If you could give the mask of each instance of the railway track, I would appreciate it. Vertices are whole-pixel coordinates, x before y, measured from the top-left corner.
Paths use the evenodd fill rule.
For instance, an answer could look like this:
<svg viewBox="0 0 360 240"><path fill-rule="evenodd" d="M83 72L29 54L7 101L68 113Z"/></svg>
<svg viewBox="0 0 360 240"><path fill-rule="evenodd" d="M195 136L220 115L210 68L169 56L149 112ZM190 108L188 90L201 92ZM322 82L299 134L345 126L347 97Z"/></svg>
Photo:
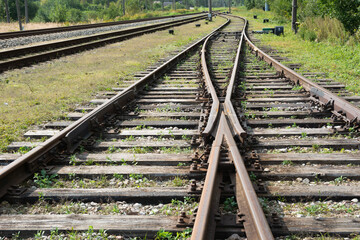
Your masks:
<svg viewBox="0 0 360 240"><path fill-rule="evenodd" d="M1 51L0 60L0 73L9 69L22 67L31 65L35 63L46 61L52 59L86 50L91 49L127 39L144 34L166 29L207 18L205 14L196 14L196 15L170 21L125 29L95 34L90 36L84 36L71 39L66 39L48 43L44 43L32 46L27 46Z"/></svg>
<svg viewBox="0 0 360 240"><path fill-rule="evenodd" d="M175 232L186 239L191 233L191 239L225 239L232 235L236 239L266 239L295 234L305 236L322 233L347 236L360 231L358 218L350 214L345 217L339 214L357 212L359 144L358 134L360 109L339 96L346 95L337 83L319 79L312 82L286 67L251 43L246 33L246 21L242 18L227 16L231 21L180 53L139 75L140 81L128 82L129 86L116 92L105 93L96 100L71 115L76 121L51 123L46 126L61 129L48 134L53 136L44 142L33 143L35 148L1 169L0 174L0 195L6 202L1 203L0 233L6 237L19 232L23 236L62 233L69 235L84 234L83 236L109 234L127 237L163 237ZM10 146L13 150L30 145L26 143L15 143ZM34 132L31 136L42 137L42 133ZM7 162L15 157L6 155ZM353 96L347 99L357 101Z"/></svg>
<svg viewBox="0 0 360 240"><path fill-rule="evenodd" d="M123 25L131 23L138 23L142 22L158 20L167 19L171 19L177 17L189 16L198 14L200 13L194 13L190 14L183 14L171 16L157 17L141 19L131 20L118 21L114 22L109 22L90 24L75 25L73 26L61 27L41 29L30 30L11 32L0 33L0 39L6 39L24 37L39 35L54 33L73 31L80 30L95 28L104 27L110 26Z"/></svg>

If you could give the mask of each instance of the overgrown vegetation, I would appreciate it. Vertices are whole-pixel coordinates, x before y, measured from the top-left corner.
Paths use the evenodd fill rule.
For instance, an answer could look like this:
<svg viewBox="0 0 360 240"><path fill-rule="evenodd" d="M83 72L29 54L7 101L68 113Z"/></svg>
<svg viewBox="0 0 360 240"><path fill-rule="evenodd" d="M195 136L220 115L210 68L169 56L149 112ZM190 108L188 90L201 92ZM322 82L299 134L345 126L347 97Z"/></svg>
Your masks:
<svg viewBox="0 0 360 240"><path fill-rule="evenodd" d="M359 40L360 12L360 2L356 0L341 1L335 0L298 0L298 20L302 23L300 26L300 35L305 39L313 41L317 40L322 41L325 39L331 41L335 39L343 42L349 40L354 41L354 37L357 41ZM282 24L290 21L292 13L292 1L286 0L268 0L271 9L274 13L273 18ZM245 6L249 9L257 8L262 9L265 4L265 0L245 0Z"/></svg>
<svg viewBox="0 0 360 240"><path fill-rule="evenodd" d="M171 1L137 0L125 0L125 15L123 10L122 0L33 0L28 2L29 21L42 22L76 22L101 21L124 20L144 18L185 13L191 11L204 11L208 4L208 0L190 0L176 1L174 11ZM17 20L17 15L15 1L4 0L0 2L0 21L6 21L5 1L8 1L9 6L10 18L13 22ZM228 7L228 2L220 0L212 0L213 7ZM24 1L19 0L22 17L25 13L25 8ZM232 6L242 4L243 0L235 0Z"/></svg>
<svg viewBox="0 0 360 240"><path fill-rule="evenodd" d="M174 15L189 12L189 7L194 5L193 0L188 0L182 3L178 3L176 7L179 10L171 10L170 12L171 5L166 5L163 10L161 4L146 0L129 0L125 1L125 16L123 12L122 0L48 0L40 1L36 0L34 1L28 1L28 10L30 20L37 22L86 22L95 20L98 21L123 20L135 19L169 15ZM11 20L17 20L17 15L15 1L9 1L9 10ZM5 21L6 19L6 14L4 5L4 1L0 1L0 20ZM24 16L25 6L22 0L20 3L21 15Z"/></svg>
<svg viewBox="0 0 360 240"><path fill-rule="evenodd" d="M304 22L300 25L299 35L302 39L312 41L322 42L328 40L332 42L344 43L349 38L349 34L344 30L344 26L342 24L338 19L325 16L324 18L320 17L310 18L311 17L306 18Z"/></svg>

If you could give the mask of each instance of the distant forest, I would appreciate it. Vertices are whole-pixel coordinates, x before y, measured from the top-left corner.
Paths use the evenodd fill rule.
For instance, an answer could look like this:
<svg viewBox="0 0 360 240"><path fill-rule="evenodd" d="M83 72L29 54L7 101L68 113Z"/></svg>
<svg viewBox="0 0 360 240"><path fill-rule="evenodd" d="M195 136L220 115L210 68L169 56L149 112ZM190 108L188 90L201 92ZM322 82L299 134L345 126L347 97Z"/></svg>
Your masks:
<svg viewBox="0 0 360 240"><path fill-rule="evenodd" d="M159 15L161 10L170 10L172 7L172 0L125 0L125 17L123 14L123 0L18 0L22 18L25 18L25 5L27 2L28 10L28 17L30 21L39 22L87 22L92 20L109 21L129 18L148 17ZM16 0L0 0L0 21L7 21L6 10L6 5L8 5L10 20L17 21ZM179 9L188 9L192 8L197 9L204 7L208 7L208 0L176 0L176 6L177 12L185 12ZM212 0L213 7L227 7L229 3L229 0ZM240 5L244 4L244 0L231 0L233 5Z"/></svg>

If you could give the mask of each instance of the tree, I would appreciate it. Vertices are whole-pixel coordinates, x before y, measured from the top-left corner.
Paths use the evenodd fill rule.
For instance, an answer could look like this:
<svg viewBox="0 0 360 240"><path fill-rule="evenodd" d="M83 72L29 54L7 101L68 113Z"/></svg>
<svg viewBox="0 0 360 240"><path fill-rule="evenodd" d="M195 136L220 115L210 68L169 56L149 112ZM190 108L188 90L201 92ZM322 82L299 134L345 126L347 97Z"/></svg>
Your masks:
<svg viewBox="0 0 360 240"><path fill-rule="evenodd" d="M29 23L28 7L28 4L27 0L24 0L25 10L25 22L28 23Z"/></svg>
<svg viewBox="0 0 360 240"><path fill-rule="evenodd" d="M4 0L5 5L5 9L6 13L7 22L10 23L10 16L9 11L8 0Z"/></svg>
<svg viewBox="0 0 360 240"><path fill-rule="evenodd" d="M290 0L272 0L274 1L270 1L270 5L273 11L275 12L278 19L290 20L291 16L292 8L292 1Z"/></svg>
<svg viewBox="0 0 360 240"><path fill-rule="evenodd" d="M245 7L249 10L255 7L255 1L253 0L245 0Z"/></svg>
<svg viewBox="0 0 360 240"><path fill-rule="evenodd" d="M50 16L49 16L51 21L54 22L65 22L67 19L67 10L66 5L64 5L59 2L52 8L52 10Z"/></svg>
<svg viewBox="0 0 360 240"><path fill-rule="evenodd" d="M322 3L323 14L331 17L335 17L342 22L346 30L352 34L356 32L358 29L360 25L360 1L358 0L320 0L321 5Z"/></svg>
<svg viewBox="0 0 360 240"><path fill-rule="evenodd" d="M17 17L18 18L19 26L20 31L24 30L23 29L21 21L21 19L20 6L18 0L16 0Z"/></svg>
<svg viewBox="0 0 360 240"><path fill-rule="evenodd" d="M10 0L0 0L0 21L4 21L11 22L9 21L14 20L16 21L18 19L17 14L16 1L14 0L8 1ZM36 13L38 10L38 6L36 2L32 1L28 1L28 13L29 19L31 19L35 17ZM25 6L24 1L20 0L21 1L18 1L21 16L25 16Z"/></svg>

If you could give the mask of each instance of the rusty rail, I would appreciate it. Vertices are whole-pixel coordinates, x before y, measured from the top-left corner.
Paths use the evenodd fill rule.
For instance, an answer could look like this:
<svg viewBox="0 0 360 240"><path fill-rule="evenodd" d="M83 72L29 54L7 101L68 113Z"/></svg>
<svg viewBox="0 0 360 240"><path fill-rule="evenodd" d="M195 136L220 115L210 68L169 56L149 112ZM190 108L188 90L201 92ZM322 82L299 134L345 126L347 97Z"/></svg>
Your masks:
<svg viewBox="0 0 360 240"><path fill-rule="evenodd" d="M234 65L230 82L224 104L220 104L208 72L207 71L205 51L209 38L204 43L201 62L205 81L213 99L213 104L208 123L205 129L207 130L206 135L213 134L217 126L217 131L213 142L208 160L208 167L204 185L195 221L191 239L194 240L201 240L214 239L216 226L215 215L218 206L220 194L218 194L219 176L218 167L220 159L220 153L222 146L227 148L236 171L236 196L238 204L242 217L241 221L245 220L244 226L248 240L270 240L274 239L266 218L261 207L235 140L228 124L230 121L235 132L243 142L246 135L246 133L241 126L231 102L232 93L237 75L240 55L242 45L245 34L246 20L244 26Z"/></svg>
<svg viewBox="0 0 360 240"><path fill-rule="evenodd" d="M235 80L237 76L238 70L239 60L241 52L241 48L243 43L245 28L246 30L247 21L245 21L244 27L242 31L241 36L240 43L238 47L234 65L228 88L224 106L226 111L226 113L232 124L235 135L239 137L242 143L246 137L246 132L241 126L239 121L237 117L233 106L231 102L232 92L234 89ZM213 101L211 109L209 116L209 119L204 131L201 133L205 136L211 135L215 136L216 126L216 121L220 116L219 112L220 104L219 98L217 97L215 89L211 82L211 79L208 70L206 60L206 49L208 41L213 35L206 40L203 46L202 51L201 61L202 69L205 80L206 86L210 94Z"/></svg>
<svg viewBox="0 0 360 240"><path fill-rule="evenodd" d="M202 130L202 135L206 137L215 134L216 122L219 116L220 102L215 90L215 89L211 81L211 78L208 69L206 59L206 52L207 44L210 39L210 38L214 36L215 32L214 32L209 36L208 36L203 45L201 52L201 62L202 70L205 82L205 85L207 89L210 94L212 100L212 104L210 112L208 122L203 132ZM221 28L222 28L230 23L230 19L226 17L227 21Z"/></svg>
<svg viewBox="0 0 360 240"><path fill-rule="evenodd" d="M205 136L210 136L213 131L215 125L216 119L217 121L219 111L220 103L215 90L214 86L212 85L210 75L207 67L206 58L206 49L207 43L212 35L207 38L204 43L201 52L201 63L203 75L205 83L207 90L210 94L212 100L212 104L209 116L208 122L203 132L201 133ZM229 21L228 19L227 24Z"/></svg>
<svg viewBox="0 0 360 240"><path fill-rule="evenodd" d="M355 125L359 126L360 116L360 109L322 87L283 65L256 47L250 40L246 34L247 21L243 18L239 17L245 21L244 27L238 49L224 104L216 102L216 107L213 106L212 116L206 128L209 134L217 128L217 132L212 147L208 161L208 170L194 226L192 239L213 239L215 235L216 222L214 222L215 215L213 201L217 202L219 197L215 194L217 183L217 174L221 147L226 147L236 170L235 182L236 188L235 192L238 206L241 211L238 215L244 223L247 239L273 239L273 236L258 200L237 145L232 135L238 136L242 143L246 137L246 133L241 126L231 102L232 94L238 71L239 59L242 45L245 41L256 54L259 57L274 67L283 76L288 78L296 84L303 86L304 89L310 92L314 102L317 102L328 109L332 110L337 117L342 117L350 125ZM209 74L204 72L207 85L211 84L211 79L207 79ZM206 65L204 50L201 64ZM208 69L204 66L203 71ZM217 98L212 94L213 99ZM207 89L212 89L209 85ZM214 121L219 118L218 122ZM203 45L203 49L207 47ZM227 124L231 123L231 127Z"/></svg>
<svg viewBox="0 0 360 240"><path fill-rule="evenodd" d="M231 134L230 127L226 124L224 124L224 135L226 140L229 147L229 153L236 170L236 197L239 208L241 212L240 213L244 222L244 226L246 233L247 239L252 240L269 240L274 239L270 228L267 221L264 213L258 199L249 176L245 165L240 153L237 145L234 139Z"/></svg>
<svg viewBox="0 0 360 240"><path fill-rule="evenodd" d="M136 96L137 92L139 91L152 81L160 74L170 68L170 66L176 65L179 60L187 55L187 53L197 48L206 40L208 36L212 34L225 25L226 23L213 31L208 35L199 40L166 62L156 69L109 100L67 127L35 148L14 161L0 170L0 198L4 196L11 187L21 183L42 167L45 167L47 163L56 157L59 152L71 152L85 139L92 135L99 122L108 114L123 107Z"/></svg>
<svg viewBox="0 0 360 240"><path fill-rule="evenodd" d="M241 51L241 49L243 45L244 36L246 31L247 25L247 21L248 20L244 19L244 26L242 30L239 46L238 47L234 65L229 83L226 94L224 105L224 109L233 127L234 134L239 138L241 142L244 142L246 137L246 132L242 127L237 116L231 101L233 91L237 88L234 87L235 81L238 75L238 70Z"/></svg>
<svg viewBox="0 0 360 240"><path fill-rule="evenodd" d="M216 208L214 208L213 203L220 201L217 199L221 196L216 196L215 192L219 183L217 178L221 147L226 143L230 156L236 170L236 197L240 211L241 221L244 221L244 226L247 238L250 240L269 240L274 239L272 233L257 197L243 160L241 156L237 145L234 139L227 121L224 112L221 112L220 120L218 126L216 137L212 145L210 155L208 161L208 168L206 177L195 221L191 239L194 240L201 240L214 239L216 225L214 220Z"/></svg>
<svg viewBox="0 0 360 240"><path fill-rule="evenodd" d="M216 180L218 171L218 167L219 163L221 146L223 142L223 138L224 126L225 124L223 115L222 115L215 139L212 145L210 155L208 161L208 167L204 185L195 221L192 233L191 240L199 240L214 239L215 230L214 221L214 211L218 210L211 206L215 198L220 197L216 195L216 188L215 186L219 183Z"/></svg>
<svg viewBox="0 0 360 240"><path fill-rule="evenodd" d="M360 125L360 109L351 103L340 97L328 90L315 83L282 64L255 46L251 41L245 33L246 42L249 46L255 53L258 57L265 61L276 69L283 76L289 79L297 85L301 85L306 91L310 92L311 96L315 102L317 102L326 107L334 111L335 115L342 118L350 125Z"/></svg>

